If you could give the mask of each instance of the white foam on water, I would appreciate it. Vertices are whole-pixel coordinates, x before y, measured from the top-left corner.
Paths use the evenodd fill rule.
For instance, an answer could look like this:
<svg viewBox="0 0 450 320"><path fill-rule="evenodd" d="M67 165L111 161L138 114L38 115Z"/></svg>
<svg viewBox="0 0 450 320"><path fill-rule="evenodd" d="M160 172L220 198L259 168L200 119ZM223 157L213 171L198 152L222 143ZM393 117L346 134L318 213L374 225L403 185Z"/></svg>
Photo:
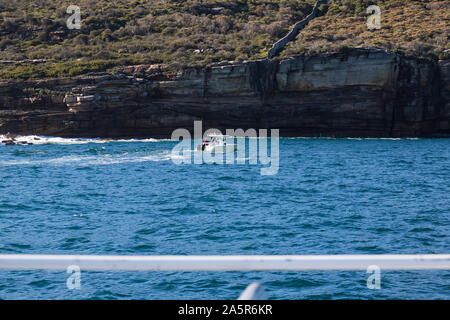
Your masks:
<svg viewBox="0 0 450 320"><path fill-rule="evenodd" d="M172 160L183 160L181 159L187 160L191 159L193 153L197 153L202 152L195 149L193 150L183 150L179 152L172 152L172 150L169 154L169 159Z"/></svg>
<svg viewBox="0 0 450 320"><path fill-rule="evenodd" d="M174 140L168 139L159 139L151 138L148 138L144 139L126 139L110 140L105 142L163 142L172 141Z"/></svg>
<svg viewBox="0 0 450 320"><path fill-rule="evenodd" d="M170 154L169 150L152 154L140 155L133 154L131 155L127 154L115 155L108 154L104 155L90 155L88 156L72 155L40 160L14 160L0 161L0 166L10 166L33 165L43 165L66 166L81 166L108 165L126 163L149 162L154 162L167 161L171 160Z"/></svg>
<svg viewBox="0 0 450 320"><path fill-rule="evenodd" d="M122 142L120 143L129 142L157 142L172 141L169 139L156 139L152 138L142 139L120 139L114 140L110 139L90 138L68 138L54 137L31 135L26 136L18 136L14 137L15 142L19 143L24 142L29 144L38 145L52 144L61 145L85 144L94 143L100 143ZM4 135L0 135L0 141L9 140L11 139Z"/></svg>

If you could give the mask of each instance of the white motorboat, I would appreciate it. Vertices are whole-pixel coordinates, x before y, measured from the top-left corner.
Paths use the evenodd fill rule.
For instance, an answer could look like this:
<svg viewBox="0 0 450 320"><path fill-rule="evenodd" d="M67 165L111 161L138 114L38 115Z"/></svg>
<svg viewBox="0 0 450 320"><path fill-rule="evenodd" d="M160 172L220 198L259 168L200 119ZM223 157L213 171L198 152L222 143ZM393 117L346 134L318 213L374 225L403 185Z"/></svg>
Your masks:
<svg viewBox="0 0 450 320"><path fill-rule="evenodd" d="M197 146L197 150L200 151L212 153L226 153L233 152L237 151L237 144L231 144L227 143L226 138L234 138L233 136L217 134L211 134L206 137L202 142L202 144Z"/></svg>

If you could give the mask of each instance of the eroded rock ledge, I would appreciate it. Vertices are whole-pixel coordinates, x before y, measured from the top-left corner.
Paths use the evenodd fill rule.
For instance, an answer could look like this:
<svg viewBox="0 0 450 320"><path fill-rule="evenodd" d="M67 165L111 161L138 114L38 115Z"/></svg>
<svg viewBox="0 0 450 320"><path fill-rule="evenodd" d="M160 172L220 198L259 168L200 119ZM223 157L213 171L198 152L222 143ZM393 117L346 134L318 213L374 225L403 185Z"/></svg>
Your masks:
<svg viewBox="0 0 450 320"><path fill-rule="evenodd" d="M163 65L123 67L118 74L97 74L72 78L0 82L0 133L48 135L70 137L169 137L174 129L183 128L192 129L194 120L203 120L203 128L213 127L223 130L227 128L279 128L282 136L386 137L421 137L450 135L450 62L429 63L378 50L355 49L348 52L330 55L292 58L280 61L266 60L218 64L200 68L189 68L177 73L166 71Z"/></svg>

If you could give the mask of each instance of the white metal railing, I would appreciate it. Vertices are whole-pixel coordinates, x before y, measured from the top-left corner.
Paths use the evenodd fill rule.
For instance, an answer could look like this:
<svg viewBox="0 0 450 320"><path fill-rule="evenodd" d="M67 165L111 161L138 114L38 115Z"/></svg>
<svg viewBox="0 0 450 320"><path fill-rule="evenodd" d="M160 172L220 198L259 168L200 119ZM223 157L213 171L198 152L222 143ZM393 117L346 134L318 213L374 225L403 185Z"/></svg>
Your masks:
<svg viewBox="0 0 450 320"><path fill-rule="evenodd" d="M450 254L388 255L290 255L270 256L264 255L252 256L124 256L84 255L23 255L9 254L0 256L0 269L13 270L37 270L41 269L52 270L64 270L71 265L76 265L82 270L163 271L274 271L331 270L364 270L373 265L385 270L450 270Z"/></svg>

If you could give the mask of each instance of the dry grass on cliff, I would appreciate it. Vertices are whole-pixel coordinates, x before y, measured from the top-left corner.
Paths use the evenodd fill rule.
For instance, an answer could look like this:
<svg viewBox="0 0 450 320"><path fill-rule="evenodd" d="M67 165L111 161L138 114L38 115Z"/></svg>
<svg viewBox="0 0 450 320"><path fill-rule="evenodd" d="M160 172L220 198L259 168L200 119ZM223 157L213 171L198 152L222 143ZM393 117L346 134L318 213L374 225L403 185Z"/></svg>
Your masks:
<svg viewBox="0 0 450 320"><path fill-rule="evenodd" d="M371 31L366 28L366 22L367 18L363 15L345 16L345 14L325 15L314 20L300 33L295 42L291 43L283 54L285 56L300 54L308 54L339 51L342 47L377 47L402 52L408 55L432 59L448 57L450 29L450 1L410 1L406 2L398 1L379 1L382 13L382 29ZM339 11L342 13L349 9L340 7Z"/></svg>
<svg viewBox="0 0 450 320"><path fill-rule="evenodd" d="M265 58L272 44L285 34L295 22L304 18L312 9L315 0L98 0L80 0L75 3L81 8L82 30L68 30L65 23L69 15L65 13L67 0L10 0L0 2L0 60L26 61L19 63L0 63L0 78L35 78L72 76L95 71L109 71L117 65L164 63L174 67L204 65L213 62ZM289 45L283 56L332 52L348 47L363 46L399 50L413 55L435 59L448 56L449 18L449 1L379 0L329 0L329 5L321 6L320 17L314 20L298 37L297 41ZM382 30L371 32L366 29L366 8L375 2L382 7ZM45 63L29 63L29 59L46 59Z"/></svg>
<svg viewBox="0 0 450 320"><path fill-rule="evenodd" d="M54 76L70 76L91 71L107 70L112 65L147 63L166 63L172 65L200 65L225 60L240 60L264 57L271 44L284 34L293 23L307 15L311 11L314 0L267 0L263 1L241 0L80 0L75 3L81 8L82 22L81 30L68 30L65 23L68 16L65 12L67 1L59 0L42 0L38 2L26 0L0 1L0 60L49 59L45 65L25 64L7 66L0 70L0 77L19 78Z"/></svg>

